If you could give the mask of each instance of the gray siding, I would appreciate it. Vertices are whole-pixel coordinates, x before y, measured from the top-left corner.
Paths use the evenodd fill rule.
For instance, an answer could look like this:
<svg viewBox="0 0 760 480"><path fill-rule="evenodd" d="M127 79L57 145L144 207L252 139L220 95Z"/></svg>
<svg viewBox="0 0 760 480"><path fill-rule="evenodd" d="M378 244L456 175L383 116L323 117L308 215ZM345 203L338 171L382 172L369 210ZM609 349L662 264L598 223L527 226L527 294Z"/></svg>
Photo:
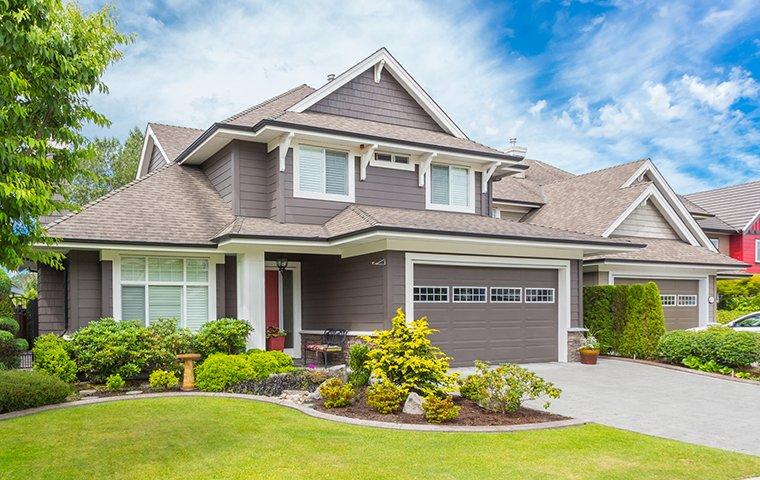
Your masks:
<svg viewBox="0 0 760 480"><path fill-rule="evenodd" d="M224 268L225 283L225 316L232 318L237 317L237 269L236 256L226 256Z"/></svg>
<svg viewBox="0 0 760 480"><path fill-rule="evenodd" d="M308 109L308 111L337 115L365 120L443 132L440 127L388 71L383 70L379 84L374 82L374 69L370 68Z"/></svg>
<svg viewBox="0 0 760 480"><path fill-rule="evenodd" d="M65 326L65 272L62 270L57 270L42 264L38 264L38 311L39 333L40 335L48 333L63 333Z"/></svg>
<svg viewBox="0 0 760 480"><path fill-rule="evenodd" d="M101 317L113 317L113 263L110 261L100 261L101 271Z"/></svg>
<svg viewBox="0 0 760 480"><path fill-rule="evenodd" d="M716 275L710 275L709 278L708 292L708 296L711 296L716 300L711 304L708 303L708 322L713 323L717 323L717 303L718 297L717 292Z"/></svg>
<svg viewBox="0 0 760 480"><path fill-rule="evenodd" d="M267 145L262 143L246 142L235 141L232 148L237 150L237 159L239 166L237 177L239 196L239 214L244 216L261 217L270 217L271 208L270 169L269 165L270 157L267 153Z"/></svg>
<svg viewBox="0 0 760 480"><path fill-rule="evenodd" d="M169 162L164 157L159 148L154 144L151 154L149 166L148 168L148 172L151 172L167 164Z"/></svg>
<svg viewBox="0 0 760 480"><path fill-rule="evenodd" d="M570 271L571 283L570 301L571 307L571 327L575 328L583 326L582 311L583 313L583 274L580 260L571 260L571 267Z"/></svg>
<svg viewBox="0 0 760 480"><path fill-rule="evenodd" d="M370 205L419 210L425 210L425 187L418 187L418 176L417 171L407 171L378 167L368 166L365 181L360 181L359 163L357 162L355 185L356 185L356 203L362 205Z"/></svg>
<svg viewBox="0 0 760 480"><path fill-rule="evenodd" d="M216 319L226 317L226 285L225 264L217 264L216 269Z"/></svg>
<svg viewBox="0 0 760 480"><path fill-rule="evenodd" d="M202 167L210 182L227 204L232 204L233 188L233 175L232 152L231 146L228 145L203 163Z"/></svg>
<svg viewBox="0 0 760 480"><path fill-rule="evenodd" d="M396 309L400 307L405 310L405 253L398 251L386 251L386 300L386 320L390 325L390 320L395 314Z"/></svg>
<svg viewBox="0 0 760 480"><path fill-rule="evenodd" d="M71 251L68 255L68 291L69 331L74 331L86 325L91 321L101 318L102 311L101 282L101 267L99 257L99 252L91 251Z"/></svg>
<svg viewBox="0 0 760 480"><path fill-rule="evenodd" d="M671 239L679 239L678 235L673 229L658 209L650 202L646 202L635 209L618 227L613 233L613 236L626 236L650 238Z"/></svg>

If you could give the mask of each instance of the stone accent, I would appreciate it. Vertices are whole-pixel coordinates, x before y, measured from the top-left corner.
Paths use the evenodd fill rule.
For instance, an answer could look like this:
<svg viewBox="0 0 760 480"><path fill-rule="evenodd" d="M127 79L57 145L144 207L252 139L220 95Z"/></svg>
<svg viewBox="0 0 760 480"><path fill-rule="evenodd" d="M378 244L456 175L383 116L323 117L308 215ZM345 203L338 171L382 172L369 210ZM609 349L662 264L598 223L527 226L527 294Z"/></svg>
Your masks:
<svg viewBox="0 0 760 480"><path fill-rule="evenodd" d="M588 329L571 329L573 330L568 330L567 334L568 362L580 362L580 354L578 350L581 345L583 344L587 330Z"/></svg>
<svg viewBox="0 0 760 480"><path fill-rule="evenodd" d="M301 338L302 346L301 351L304 365L314 364L320 366L324 366L324 359L322 353L317 354L317 352L309 351L305 350L305 345L313 343L320 343L322 339L322 334L312 334L302 333ZM356 343L362 343L361 337L357 336L347 335L345 345L341 353L336 352L328 353L328 365L348 364L349 352L351 346Z"/></svg>
<svg viewBox="0 0 760 480"><path fill-rule="evenodd" d="M406 414L417 415L421 415L425 413L422 406L423 399L416 392L411 392L407 397L403 407L402 412Z"/></svg>

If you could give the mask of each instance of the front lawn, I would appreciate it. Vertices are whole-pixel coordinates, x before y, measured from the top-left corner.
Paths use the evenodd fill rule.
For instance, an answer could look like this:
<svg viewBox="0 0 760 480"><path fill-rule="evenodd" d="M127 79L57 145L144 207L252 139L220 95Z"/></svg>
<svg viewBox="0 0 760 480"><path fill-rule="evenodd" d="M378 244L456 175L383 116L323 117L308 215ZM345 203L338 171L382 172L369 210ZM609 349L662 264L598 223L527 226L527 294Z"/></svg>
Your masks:
<svg viewBox="0 0 760 480"><path fill-rule="evenodd" d="M358 427L311 418L299 412L279 406L236 399L171 397L126 401L63 409L0 422L0 479L133 478L149 479L226 478L327 478L332 479L379 478L453 478L590 479L738 479L760 475L760 458L655 438L596 425L504 434L478 434L411 432Z"/></svg>

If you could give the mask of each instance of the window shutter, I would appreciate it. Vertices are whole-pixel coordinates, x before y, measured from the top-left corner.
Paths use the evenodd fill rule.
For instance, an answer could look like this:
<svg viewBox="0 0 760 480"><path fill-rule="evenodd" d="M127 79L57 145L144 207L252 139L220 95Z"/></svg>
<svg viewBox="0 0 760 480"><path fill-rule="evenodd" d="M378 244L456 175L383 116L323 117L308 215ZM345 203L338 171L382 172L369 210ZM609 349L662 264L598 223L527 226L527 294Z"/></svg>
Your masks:
<svg viewBox="0 0 760 480"><path fill-rule="evenodd" d="M324 185L325 179L323 150L318 148L302 146L299 149L299 187L301 191L315 192L320 193L324 191Z"/></svg>
<svg viewBox="0 0 760 480"><path fill-rule="evenodd" d="M469 173L467 169L456 167L451 167L449 172L451 179L450 183L451 193L451 205L460 206L469 206Z"/></svg>
<svg viewBox="0 0 760 480"><path fill-rule="evenodd" d="M161 318L172 318L181 319L181 308L182 286L163 286L149 285L149 324Z"/></svg>
<svg viewBox="0 0 760 480"><path fill-rule="evenodd" d="M438 165L431 165L431 203L443 205L449 205L449 167Z"/></svg>
<svg viewBox="0 0 760 480"><path fill-rule="evenodd" d="M122 320L137 320L144 323L145 319L145 286L124 286L122 286L122 312L121 316Z"/></svg>
<svg viewBox="0 0 760 480"><path fill-rule="evenodd" d="M186 326L193 331L197 331L201 326L209 320L208 287L202 286L188 286L186 290L187 291L186 306Z"/></svg>
<svg viewBox="0 0 760 480"><path fill-rule="evenodd" d="M346 153L327 150L325 152L325 163L326 179L325 192L331 194L346 195L348 190L348 159Z"/></svg>

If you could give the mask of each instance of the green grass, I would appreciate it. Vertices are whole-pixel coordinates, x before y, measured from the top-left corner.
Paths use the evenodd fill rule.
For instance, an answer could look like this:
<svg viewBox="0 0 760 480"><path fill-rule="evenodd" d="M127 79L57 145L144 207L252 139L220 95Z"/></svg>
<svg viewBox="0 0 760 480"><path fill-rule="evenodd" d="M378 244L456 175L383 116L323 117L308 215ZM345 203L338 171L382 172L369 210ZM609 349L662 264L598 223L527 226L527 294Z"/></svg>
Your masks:
<svg viewBox="0 0 760 480"><path fill-rule="evenodd" d="M0 422L0 479L44 479L91 478L190 479L209 478L376 479L476 479L499 478L542 479L736 479L760 475L760 458L655 438L596 425L514 433L480 434L413 432L357 427L311 418L299 412L274 405L236 399L167 397L100 404L53 411Z"/></svg>

